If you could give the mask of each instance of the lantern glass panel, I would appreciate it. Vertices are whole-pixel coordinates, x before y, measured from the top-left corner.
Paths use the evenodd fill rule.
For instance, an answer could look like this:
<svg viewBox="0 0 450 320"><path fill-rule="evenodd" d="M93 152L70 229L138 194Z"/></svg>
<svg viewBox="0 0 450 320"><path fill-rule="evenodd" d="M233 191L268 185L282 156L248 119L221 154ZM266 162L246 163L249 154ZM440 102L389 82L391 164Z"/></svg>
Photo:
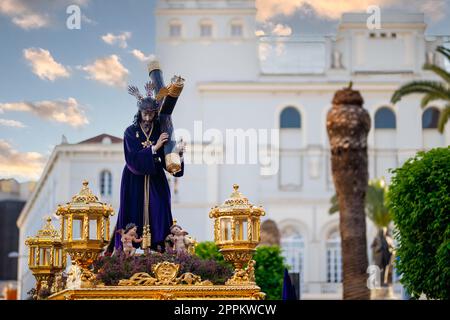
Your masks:
<svg viewBox="0 0 450 320"><path fill-rule="evenodd" d="M256 219L255 218L252 222L252 240L254 241L258 241L258 231L257 226L258 224Z"/></svg>
<svg viewBox="0 0 450 320"><path fill-rule="evenodd" d="M39 265L43 266L47 266L50 265L50 252L49 248L40 248L40 258Z"/></svg>
<svg viewBox="0 0 450 320"><path fill-rule="evenodd" d="M104 230L101 231L105 233L101 235L103 236L102 237L107 241L111 240L110 239L109 231L107 227L108 225L107 220L108 222L108 218L104 217L103 219L105 220L103 222L104 226Z"/></svg>
<svg viewBox="0 0 450 320"><path fill-rule="evenodd" d="M45 262L47 266L50 266L51 264L51 248L46 248L45 253Z"/></svg>
<svg viewBox="0 0 450 320"><path fill-rule="evenodd" d="M223 241L227 241L231 240L231 220L228 218L222 218L221 221L221 240Z"/></svg>
<svg viewBox="0 0 450 320"><path fill-rule="evenodd" d="M39 260L40 260L39 248L37 247L35 247L34 250L35 250L34 253L35 253L34 260L34 266L38 266L40 262Z"/></svg>
<svg viewBox="0 0 450 320"><path fill-rule="evenodd" d="M45 255L45 250L44 248L40 248L39 261L38 265L42 265L40 266L44 265Z"/></svg>
<svg viewBox="0 0 450 320"><path fill-rule="evenodd" d="M242 228L241 221L237 220L235 222L235 239L233 240L242 240Z"/></svg>
<svg viewBox="0 0 450 320"><path fill-rule="evenodd" d="M82 219L73 219L73 223L72 230L73 228L72 239L75 240L80 240L82 239L83 221Z"/></svg>
<svg viewBox="0 0 450 320"><path fill-rule="evenodd" d="M58 259L59 257L58 262L60 267L64 266L63 265L63 251L60 247L58 250Z"/></svg>
<svg viewBox="0 0 450 320"><path fill-rule="evenodd" d="M54 266L59 267L63 266L62 265L61 260L61 253L60 249L56 248L54 248Z"/></svg>
<svg viewBox="0 0 450 320"><path fill-rule="evenodd" d="M89 239L96 240L98 239L97 230L97 220L95 219L90 219L89 222Z"/></svg>
<svg viewBox="0 0 450 320"><path fill-rule="evenodd" d="M248 234L247 236L248 229L248 225L247 220L243 220L241 221L242 227L242 238L239 240L244 240L244 241L248 239Z"/></svg>

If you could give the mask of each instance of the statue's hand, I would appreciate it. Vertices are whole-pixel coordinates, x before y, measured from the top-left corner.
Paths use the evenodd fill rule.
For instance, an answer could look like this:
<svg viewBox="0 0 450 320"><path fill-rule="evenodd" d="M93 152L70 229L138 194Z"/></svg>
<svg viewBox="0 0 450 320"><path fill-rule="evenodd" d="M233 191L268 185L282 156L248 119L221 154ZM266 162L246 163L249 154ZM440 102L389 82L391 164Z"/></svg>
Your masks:
<svg viewBox="0 0 450 320"><path fill-rule="evenodd" d="M162 133L159 138L157 142L154 147L155 152L156 151L160 149L164 144L165 143L168 141L169 137L168 133Z"/></svg>

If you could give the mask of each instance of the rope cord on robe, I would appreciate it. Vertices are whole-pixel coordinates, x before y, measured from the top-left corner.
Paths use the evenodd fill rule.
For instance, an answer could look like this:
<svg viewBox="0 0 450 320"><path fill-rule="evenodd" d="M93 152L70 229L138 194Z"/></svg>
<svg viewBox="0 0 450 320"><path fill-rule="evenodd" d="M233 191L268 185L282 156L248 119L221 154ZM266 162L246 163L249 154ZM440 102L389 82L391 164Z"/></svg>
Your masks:
<svg viewBox="0 0 450 320"><path fill-rule="evenodd" d="M149 208L149 202L150 193L149 195L150 181L150 177L149 175L145 175L144 182L144 209L143 211L144 217L143 236L142 249L147 249L151 247L151 234L150 229Z"/></svg>

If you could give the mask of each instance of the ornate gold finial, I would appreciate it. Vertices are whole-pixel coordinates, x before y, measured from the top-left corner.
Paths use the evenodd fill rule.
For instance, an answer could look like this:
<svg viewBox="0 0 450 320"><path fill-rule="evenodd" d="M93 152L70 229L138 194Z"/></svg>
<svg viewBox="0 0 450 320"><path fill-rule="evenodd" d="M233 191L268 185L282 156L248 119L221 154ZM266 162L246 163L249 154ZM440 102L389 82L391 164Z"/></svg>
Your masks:
<svg viewBox="0 0 450 320"><path fill-rule="evenodd" d="M173 225L176 225L177 223L177 219L173 219Z"/></svg>
<svg viewBox="0 0 450 320"><path fill-rule="evenodd" d="M99 201L98 197L93 194L89 187L89 183L88 180L84 179L82 183L82 187L79 193L72 197L72 203L84 203L86 204L99 202Z"/></svg>
<svg viewBox="0 0 450 320"><path fill-rule="evenodd" d="M45 219L46 223L42 229L38 230L36 239L60 239L60 235L51 222L52 220L50 216L46 216Z"/></svg>

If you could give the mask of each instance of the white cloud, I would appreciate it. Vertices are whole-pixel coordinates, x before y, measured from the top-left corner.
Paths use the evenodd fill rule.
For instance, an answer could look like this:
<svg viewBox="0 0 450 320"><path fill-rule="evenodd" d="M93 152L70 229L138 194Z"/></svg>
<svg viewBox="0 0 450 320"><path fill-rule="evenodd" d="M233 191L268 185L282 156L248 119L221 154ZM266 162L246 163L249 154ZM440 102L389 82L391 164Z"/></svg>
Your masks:
<svg viewBox="0 0 450 320"><path fill-rule="evenodd" d="M42 172L46 160L40 153L34 152L20 152L14 149L7 141L0 139L0 176L8 178L11 177L19 177L27 179L37 180Z"/></svg>
<svg viewBox="0 0 450 320"><path fill-rule="evenodd" d="M446 15L446 3L438 0L439 1L425 1L421 4L420 8L420 12L423 12L428 16L434 21L438 21L443 19Z"/></svg>
<svg viewBox="0 0 450 320"><path fill-rule="evenodd" d="M281 24L278 24L273 28L272 33L273 35L282 36L289 36L292 34L292 30L289 26Z"/></svg>
<svg viewBox="0 0 450 320"><path fill-rule="evenodd" d="M69 70L61 64L55 61L49 51L41 48L29 48L23 50L24 57L29 61L32 68L33 73L37 75L41 79L53 81L60 77L65 78L70 76Z"/></svg>
<svg viewBox="0 0 450 320"><path fill-rule="evenodd" d="M91 25L98 25L98 22L92 19L91 19L85 15L83 14L82 13L81 20L84 22Z"/></svg>
<svg viewBox="0 0 450 320"><path fill-rule="evenodd" d="M83 109L79 104L76 99L70 97L66 100L43 101L35 102L0 103L0 114L6 111L27 112L32 113L43 119L61 123L67 124L73 127L79 127L90 123L84 113Z"/></svg>
<svg viewBox="0 0 450 320"><path fill-rule="evenodd" d="M14 120L4 119L0 118L0 126L5 126L9 127L22 128L26 127L22 122Z"/></svg>
<svg viewBox="0 0 450 320"><path fill-rule="evenodd" d="M49 22L47 18L43 16L36 14L30 14L28 15L18 16L13 18L12 21L13 23L26 30L33 29L38 29L47 26Z"/></svg>
<svg viewBox="0 0 450 320"><path fill-rule="evenodd" d="M12 22L18 26L26 30L32 29L36 29L41 28L48 25L49 21L48 16L35 12L32 7L30 7L29 3L23 0L0 0L0 13L5 15L11 17Z"/></svg>
<svg viewBox="0 0 450 320"><path fill-rule="evenodd" d="M130 51L133 55L135 57L139 60L143 62L147 62L155 59L155 55L151 54L147 56L141 51L137 49L133 49L135 50Z"/></svg>
<svg viewBox="0 0 450 320"><path fill-rule="evenodd" d="M122 32L121 34L115 35L111 33L107 33L107 34L102 36L101 39L106 43L112 45L116 44L120 46L119 47L123 48L127 48L128 44L127 45L127 41L131 36L131 32Z"/></svg>
<svg viewBox="0 0 450 320"><path fill-rule="evenodd" d="M442 19L446 15L442 15L443 10L446 6L446 0L282 0L256 0L257 14L257 19L262 22L268 20L274 16L279 15L283 15L288 16L293 14L296 10L300 10L304 5L308 5L313 8L317 15L323 18L332 19L339 19L344 12L365 12L369 5L378 5L383 8L388 8L392 7L401 8L407 7L422 13L422 10L434 20Z"/></svg>
<svg viewBox="0 0 450 320"><path fill-rule="evenodd" d="M116 55L112 55L95 60L94 63L80 68L85 71L89 74L88 78L110 86L122 87L126 87L126 82L129 71L122 65L118 56Z"/></svg>
<svg viewBox="0 0 450 320"><path fill-rule="evenodd" d="M256 30L255 33L256 36L265 36L265 32L262 30Z"/></svg>
<svg viewBox="0 0 450 320"><path fill-rule="evenodd" d="M37 1L27 0L0 0L0 14L2 14L9 17L14 24L26 30L43 28L49 26L53 16L56 14L61 14L62 10L66 8L69 5L76 4L84 7L87 6L90 0L41 0Z"/></svg>

